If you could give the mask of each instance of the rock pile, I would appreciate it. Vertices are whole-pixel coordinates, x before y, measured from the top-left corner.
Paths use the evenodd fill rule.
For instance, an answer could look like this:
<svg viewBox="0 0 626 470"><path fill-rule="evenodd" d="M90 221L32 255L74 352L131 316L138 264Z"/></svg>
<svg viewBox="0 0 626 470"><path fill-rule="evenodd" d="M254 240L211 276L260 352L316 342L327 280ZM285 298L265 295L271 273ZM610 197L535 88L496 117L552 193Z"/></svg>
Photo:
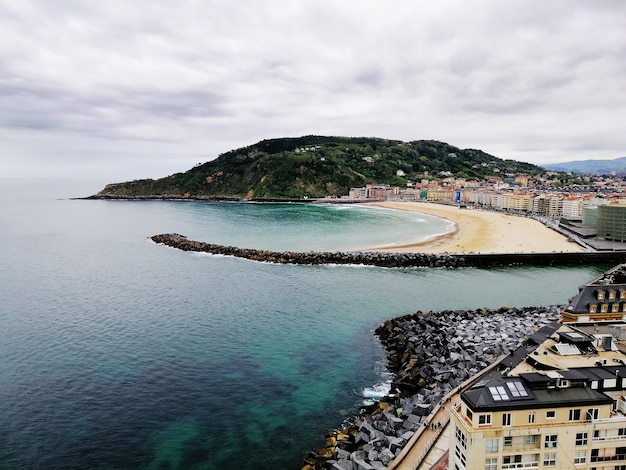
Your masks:
<svg viewBox="0 0 626 470"><path fill-rule="evenodd" d="M519 347L529 334L559 318L559 307L521 308L506 307L495 310L483 309L464 311L419 312L387 321L375 330L387 351L388 367L394 374L391 395L363 411L361 415L343 428L327 434L327 445L322 451L309 453L302 470L324 469L341 470L357 470L384 469L399 453L413 435L424 423L425 419L447 393L503 355Z"/></svg>

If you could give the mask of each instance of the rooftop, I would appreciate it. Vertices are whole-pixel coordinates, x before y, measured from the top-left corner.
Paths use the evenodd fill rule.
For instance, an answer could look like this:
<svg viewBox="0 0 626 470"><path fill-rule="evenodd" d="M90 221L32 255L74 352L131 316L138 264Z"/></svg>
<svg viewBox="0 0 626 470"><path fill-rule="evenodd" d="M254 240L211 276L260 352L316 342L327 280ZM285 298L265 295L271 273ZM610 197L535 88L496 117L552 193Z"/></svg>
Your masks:
<svg viewBox="0 0 626 470"><path fill-rule="evenodd" d="M579 287L579 293L570 300L568 306L563 314L563 319L565 322L576 321L579 316L585 316L592 320L626 320L626 264L620 264L605 273L601 276L584 285Z"/></svg>
<svg viewBox="0 0 626 470"><path fill-rule="evenodd" d="M626 346L623 342L626 336L620 333L626 332L626 324L622 322L599 326L592 324L577 325L555 323L543 328L527 339L526 343L501 361L499 367L484 375L460 395L473 411L491 411L511 409L537 409L558 406L611 404L614 400L609 392L621 392L626 389Z"/></svg>

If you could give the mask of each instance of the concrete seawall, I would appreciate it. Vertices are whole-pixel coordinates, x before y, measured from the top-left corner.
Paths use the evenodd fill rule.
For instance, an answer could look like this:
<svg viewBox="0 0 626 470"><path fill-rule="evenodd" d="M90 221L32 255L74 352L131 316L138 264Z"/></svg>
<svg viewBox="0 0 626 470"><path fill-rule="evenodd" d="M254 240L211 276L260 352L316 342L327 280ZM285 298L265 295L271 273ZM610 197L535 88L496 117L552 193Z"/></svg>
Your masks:
<svg viewBox="0 0 626 470"><path fill-rule="evenodd" d="M385 267L432 267L451 268L472 267L483 268L517 266L568 266L602 264L614 265L626 262L626 251L594 252L509 253L505 254L443 254L360 252L280 252L243 248L213 244L191 240L181 234L159 234L150 237L155 243L162 244L182 250L231 256L272 263L316 265L323 264L355 264Z"/></svg>

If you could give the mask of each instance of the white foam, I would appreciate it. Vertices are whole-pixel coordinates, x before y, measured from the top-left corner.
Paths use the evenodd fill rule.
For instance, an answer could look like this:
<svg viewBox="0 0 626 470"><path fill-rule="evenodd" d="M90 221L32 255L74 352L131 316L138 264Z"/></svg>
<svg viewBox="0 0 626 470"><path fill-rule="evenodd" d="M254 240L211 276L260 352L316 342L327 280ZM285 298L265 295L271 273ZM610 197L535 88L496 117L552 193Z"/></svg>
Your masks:
<svg viewBox="0 0 626 470"><path fill-rule="evenodd" d="M363 399L363 405L370 405L374 403L383 397L387 396L391 390L392 376L391 374L385 374L384 381L378 383L370 387L364 388L361 392Z"/></svg>

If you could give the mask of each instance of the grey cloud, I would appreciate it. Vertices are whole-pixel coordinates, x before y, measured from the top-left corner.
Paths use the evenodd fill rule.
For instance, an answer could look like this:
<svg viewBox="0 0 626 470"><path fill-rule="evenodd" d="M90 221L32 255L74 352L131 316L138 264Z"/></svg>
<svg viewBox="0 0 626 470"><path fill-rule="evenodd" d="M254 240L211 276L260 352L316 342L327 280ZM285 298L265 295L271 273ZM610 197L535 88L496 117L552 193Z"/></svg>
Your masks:
<svg viewBox="0 0 626 470"><path fill-rule="evenodd" d="M280 7L268 0L230 2L181 0L175 4L163 0L94 2L25 0L0 4L0 126L15 152L54 159L76 150L75 142L113 154L160 155L165 167L181 158L181 172L187 156L214 155L264 138L317 133L378 136L408 140L436 138L463 147L475 147L510 158L519 153L528 159L576 159L580 150L604 158L623 155L626 135L620 120L626 112L626 97L623 82L626 63L625 3L618 0L581 1L496 0L419 2L406 0L385 4L372 0L282 2ZM48 153L51 141L59 151Z"/></svg>

